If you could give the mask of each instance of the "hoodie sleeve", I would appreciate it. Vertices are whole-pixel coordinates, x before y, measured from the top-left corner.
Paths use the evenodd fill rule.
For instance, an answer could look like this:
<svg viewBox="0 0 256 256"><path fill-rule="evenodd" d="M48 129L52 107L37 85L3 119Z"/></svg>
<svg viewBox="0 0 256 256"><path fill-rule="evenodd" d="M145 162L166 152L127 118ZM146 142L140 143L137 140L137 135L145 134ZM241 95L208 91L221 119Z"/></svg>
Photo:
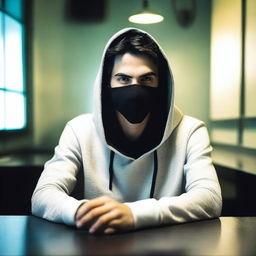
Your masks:
<svg viewBox="0 0 256 256"><path fill-rule="evenodd" d="M213 166L210 154L211 154L212 148L210 145L207 129L204 125L199 125L191 133L187 141L186 153L186 162L184 166L185 192L179 196L169 197L163 197L158 200L154 199L150 199L142 200L130 203L126 203L132 211L135 221L135 227L138 228L161 225L167 224L180 223L199 220L212 218L221 216L222 202L221 191L216 172Z"/></svg>
<svg viewBox="0 0 256 256"><path fill-rule="evenodd" d="M85 200L77 200L74 198L69 196L76 184L76 177L81 164L81 153L78 142L70 125L67 124L60 138L59 144L55 149L55 153L52 159L46 163L43 171L32 196L32 214L55 222L64 223L68 225L74 225L75 223L74 219L77 209Z"/></svg>

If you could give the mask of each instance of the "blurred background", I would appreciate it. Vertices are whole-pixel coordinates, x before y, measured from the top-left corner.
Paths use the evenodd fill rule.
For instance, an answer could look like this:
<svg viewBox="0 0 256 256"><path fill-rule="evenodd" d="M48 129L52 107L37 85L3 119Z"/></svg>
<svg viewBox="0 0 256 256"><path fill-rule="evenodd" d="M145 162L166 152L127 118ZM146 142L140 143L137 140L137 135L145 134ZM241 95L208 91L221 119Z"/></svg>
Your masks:
<svg viewBox="0 0 256 256"><path fill-rule="evenodd" d="M249 200L253 192L252 188L255 184L256 166L256 6L255 0L148 0L147 5L152 12L160 14L165 18L162 22L153 24L139 24L128 21L130 16L139 12L145 7L145 1L136 0L0 0L0 157L0 169L24 167L26 171L28 166L37 167L40 174L44 161L51 156L66 122L78 115L93 112L93 86L104 47L110 37L119 30L126 27L135 27L146 31L156 38L168 57L173 72L175 84L175 102L185 114L193 116L204 121L208 127L213 147L213 158L221 183L226 202L224 213L243 214L255 214L255 207L248 207L247 201L241 205L245 198ZM240 211L246 207L247 211Z"/></svg>
<svg viewBox="0 0 256 256"><path fill-rule="evenodd" d="M136 24L128 21L128 17L142 9L142 1L136 0L123 1L113 0L98 1L102 9L98 9L99 14L94 12L95 17L80 17L81 8L94 10L94 4L97 9L97 1L63 0L31 0L30 7L30 18L28 26L29 48L27 52L30 64L27 70L29 77L26 82L30 101L28 105L31 116L30 124L32 128L30 141L18 139L14 141L9 141L4 146L1 142L0 150L13 148L12 142L17 147L19 142L21 147L27 146L39 149L52 149L57 143L61 132L66 122L79 114L91 112L93 108L93 85L101 59L102 53L105 45L111 36L119 30L126 27L137 27L150 33L158 40L168 57L174 74L176 103L185 113L201 119L209 124L209 94L210 72L210 35L211 1L200 0L196 2L196 17L192 24L186 28L181 26L177 21L171 0L149 0L149 7L156 12L164 15L164 21L156 24ZM179 0L186 6L191 9L189 1ZM71 11L78 6L78 10Z"/></svg>

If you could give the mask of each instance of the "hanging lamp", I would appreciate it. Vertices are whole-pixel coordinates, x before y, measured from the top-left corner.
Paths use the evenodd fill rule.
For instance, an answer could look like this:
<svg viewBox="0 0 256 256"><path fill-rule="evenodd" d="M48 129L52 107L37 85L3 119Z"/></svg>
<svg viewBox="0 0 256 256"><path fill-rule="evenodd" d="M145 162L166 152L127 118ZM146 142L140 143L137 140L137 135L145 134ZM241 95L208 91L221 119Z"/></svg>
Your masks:
<svg viewBox="0 0 256 256"><path fill-rule="evenodd" d="M143 0L143 6L142 11L136 14L132 15L128 18L129 21L133 23L144 24L150 24L162 22L164 19L164 17L159 14L156 13L150 10L149 11L148 4L148 0Z"/></svg>

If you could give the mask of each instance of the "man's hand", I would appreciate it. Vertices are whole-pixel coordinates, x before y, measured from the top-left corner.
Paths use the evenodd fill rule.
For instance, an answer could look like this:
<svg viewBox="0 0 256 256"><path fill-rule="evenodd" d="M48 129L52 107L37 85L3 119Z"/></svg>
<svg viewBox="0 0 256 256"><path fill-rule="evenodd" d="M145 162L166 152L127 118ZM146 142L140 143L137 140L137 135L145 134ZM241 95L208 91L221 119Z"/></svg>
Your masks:
<svg viewBox="0 0 256 256"><path fill-rule="evenodd" d="M76 225L78 228L83 227L90 224L89 232L93 233L97 231L102 231L106 234L111 234L117 231L126 231L134 229L134 221L132 213L129 207L124 204L118 202L106 196L101 196L103 197L96 198L89 201L82 205L78 210L76 214Z"/></svg>

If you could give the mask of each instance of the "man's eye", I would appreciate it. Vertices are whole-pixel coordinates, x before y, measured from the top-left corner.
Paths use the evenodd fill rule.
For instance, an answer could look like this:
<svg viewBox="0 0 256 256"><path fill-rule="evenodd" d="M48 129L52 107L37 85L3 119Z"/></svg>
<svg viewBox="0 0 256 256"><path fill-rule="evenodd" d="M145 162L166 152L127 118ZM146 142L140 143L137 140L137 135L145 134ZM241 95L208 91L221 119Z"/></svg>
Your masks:
<svg viewBox="0 0 256 256"><path fill-rule="evenodd" d="M125 83L125 84L130 82L130 78L126 77L118 77L118 79L117 80L121 83Z"/></svg>
<svg viewBox="0 0 256 256"><path fill-rule="evenodd" d="M151 82L153 81L153 78L150 76L147 76L142 78L142 82L148 82L146 83Z"/></svg>

